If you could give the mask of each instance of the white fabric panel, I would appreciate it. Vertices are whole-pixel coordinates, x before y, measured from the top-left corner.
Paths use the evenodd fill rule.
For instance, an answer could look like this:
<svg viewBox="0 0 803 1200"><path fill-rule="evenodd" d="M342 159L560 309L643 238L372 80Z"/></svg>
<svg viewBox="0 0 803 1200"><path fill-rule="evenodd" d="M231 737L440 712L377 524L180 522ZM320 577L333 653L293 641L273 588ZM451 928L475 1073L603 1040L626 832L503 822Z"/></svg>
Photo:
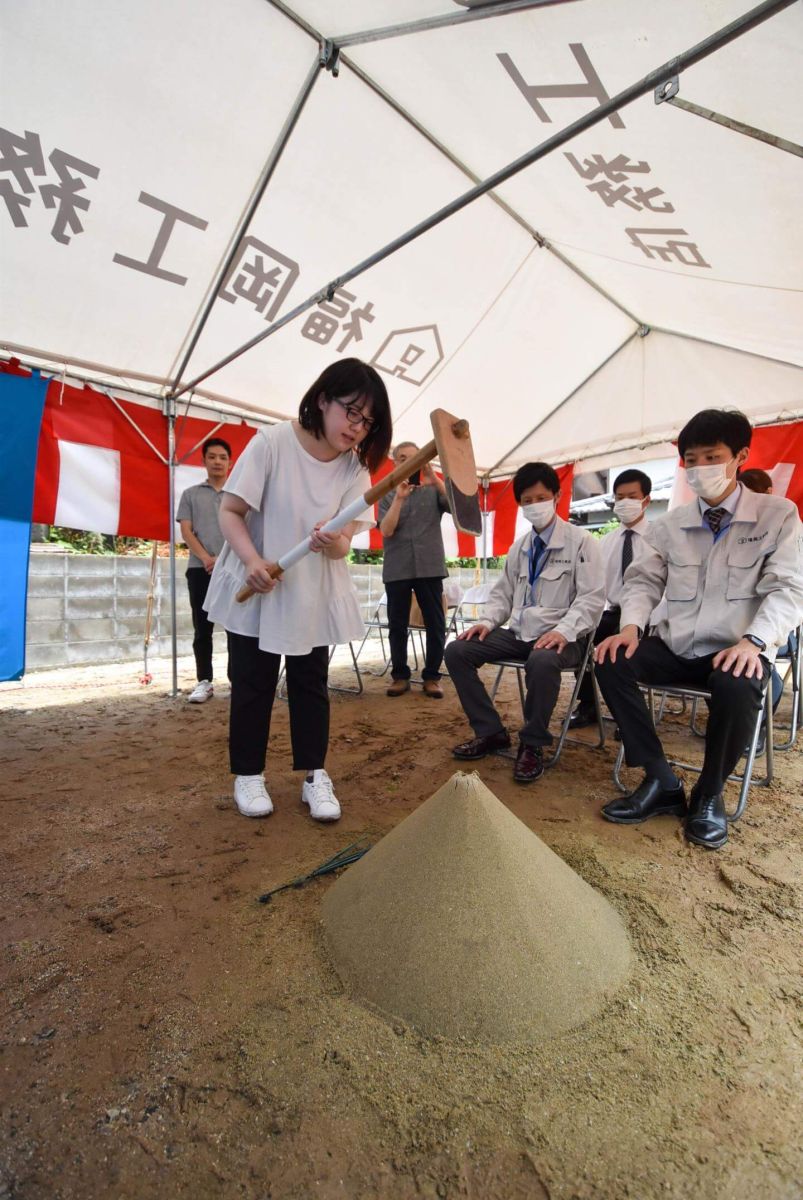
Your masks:
<svg viewBox="0 0 803 1200"><path fill-rule="evenodd" d="M370 549L370 530L362 530L353 537L351 544L353 549L366 550Z"/></svg>
<svg viewBox="0 0 803 1200"><path fill-rule="evenodd" d="M494 542L495 512L491 511L483 515L485 530L485 538L481 537L475 539L476 549L475 551L476 557L481 558L484 552L488 558L494 556Z"/></svg>
<svg viewBox="0 0 803 1200"><path fill-rule="evenodd" d="M782 462L777 464L768 470L773 482L773 495L786 496L790 484L796 467L795 463Z"/></svg>
<svg viewBox="0 0 803 1200"><path fill-rule="evenodd" d="M803 355L799 298L801 250L799 159L665 104L656 106L650 94L621 112L622 129L606 120L503 185L499 194L643 322L680 330L798 362ZM571 47L580 47L609 96L737 17L746 9L741 0L679 0L671 5L651 5L634 24L632 0L607 0L593 4L569 4L416 37L416 71L411 70L410 38L355 47L350 54L429 129L484 177L586 112L595 102L591 96L535 98L548 120L538 115L526 93L530 86L583 84L586 79ZM682 75L680 95L779 135L800 141L799 70L803 31L800 8L795 5ZM694 259L690 250L667 251L667 262L633 244L627 229L685 229L677 238L637 235L641 243L693 242L709 267L678 261L676 253ZM599 172L585 179L565 156L573 153L580 167L596 154L609 163L618 156L641 168L623 178L623 196L612 197L618 185ZM632 196L637 186L661 191L642 204ZM428 87L420 88L417 71L427 74Z"/></svg>
<svg viewBox="0 0 803 1200"><path fill-rule="evenodd" d="M56 147L99 169L98 179L85 179L89 209L79 215L85 230L61 245L50 235L56 210L47 210L39 194L32 194L25 215L29 227L14 228L0 204L4 285L0 302L0 325L7 340L145 375L166 375L206 292L292 102L317 53L316 44L262 0L229 0L224 4L184 0L96 3L92 0L13 0L5 6L2 125L17 136L30 129L40 137L47 176L31 180L36 187L59 182L48 158ZM114 262L114 255L147 261L165 215L139 201L143 191L207 223L205 231L178 220L165 249L160 268L187 279L183 286Z"/></svg>
<svg viewBox="0 0 803 1200"><path fill-rule="evenodd" d="M551 256L536 249L497 302L445 366L437 379L416 398L413 406L397 417L397 437L422 440L430 408L440 405L469 418L477 466L486 470L504 462L505 468L528 459L512 447L543 419L609 354L635 330L631 322ZM535 458L551 457L552 445L546 441Z"/></svg>
<svg viewBox="0 0 803 1200"><path fill-rule="evenodd" d="M60 459L59 484L54 523L58 526L81 529L106 534L116 534L119 526L120 492L120 454L114 450L59 440L58 446Z"/></svg>
<svg viewBox="0 0 803 1200"><path fill-rule="evenodd" d="M673 434L695 407L736 404L765 419L803 410L798 373L782 363L803 363L799 159L646 96L505 184L500 197L632 314L628 316L544 248L494 202L484 198L345 287L354 297L325 337L305 338L306 315L208 380L205 387L247 411L291 416L312 378L339 355L356 354L386 370L399 438L429 439L429 410L439 404L470 418L479 466L509 470L532 457L558 462L612 455ZM7 0L1 124L13 137L0 143L2 270L0 325L7 343L101 365L132 380L169 379L242 212L318 49L315 41L266 0L141 0L140 4ZM492 173L634 80L743 13L745 0L685 0L636 8L630 0L568 3L350 48L348 55L479 177ZM189 367L189 379L259 332L273 319L471 185L467 177L342 63L339 78L322 71L251 226L243 259L229 281ZM800 135L799 76L803 13L796 4L681 76L681 96L795 141ZM328 36L460 10L456 0L288 0L290 8ZM657 333L631 343L587 384L582 383L639 324L686 333L765 357L736 354ZM164 204L179 210L159 261L146 266L165 218ZM569 97L538 93L557 84L574 90ZM89 208L66 209L72 188ZM269 275L259 290L253 271Z"/></svg>
<svg viewBox="0 0 803 1200"><path fill-rule="evenodd" d="M653 332L644 338L636 337L546 422L509 460L510 467L532 458L547 458L554 463L594 459L610 465L610 455L626 448L653 445L650 456L655 457L654 443L672 441L686 421L698 410L709 407L740 408L755 419L803 413L803 369L680 337ZM629 413L626 426L619 420L620 412ZM584 469L593 469L593 464L584 464Z"/></svg>
<svg viewBox="0 0 803 1200"><path fill-rule="evenodd" d="M345 68L337 79L323 77L307 104L293 141L251 226L255 234L299 264L300 276L282 311L300 301L465 190L465 177ZM305 336L310 316L306 314L212 377L213 386L230 394L258 396L265 408L291 415L315 376L338 356L355 355L394 367L409 341L423 349L418 376L428 385L441 360L454 354L533 250L533 240L489 200L479 201L346 285L352 313L370 307L369 318L358 321L357 336L348 341L350 317L335 318L316 312L337 329L324 344ZM189 378L224 356L234 345L266 328L263 316L240 299L236 304L218 303L191 362ZM386 375L396 415L404 411L424 389L415 382ZM319 170L320 146L334 144L346 129L349 133L337 156L327 157L325 170ZM427 417L422 427L427 441L432 436Z"/></svg>
<svg viewBox="0 0 803 1200"><path fill-rule="evenodd" d="M450 514L447 513L442 516L441 523L441 529L444 547L444 551L446 558L459 557L458 535L453 521Z"/></svg>
<svg viewBox="0 0 803 1200"><path fill-rule="evenodd" d="M175 468L175 510L178 511L180 501L184 491L189 487L202 483L207 477L206 468L184 464ZM177 537L180 536L177 530Z"/></svg>
<svg viewBox="0 0 803 1200"><path fill-rule="evenodd" d="M301 16L325 36L341 35L410 22L429 17L452 13L457 9L453 0L349 0L348 4L333 5L331 0L294 0L292 10Z"/></svg>

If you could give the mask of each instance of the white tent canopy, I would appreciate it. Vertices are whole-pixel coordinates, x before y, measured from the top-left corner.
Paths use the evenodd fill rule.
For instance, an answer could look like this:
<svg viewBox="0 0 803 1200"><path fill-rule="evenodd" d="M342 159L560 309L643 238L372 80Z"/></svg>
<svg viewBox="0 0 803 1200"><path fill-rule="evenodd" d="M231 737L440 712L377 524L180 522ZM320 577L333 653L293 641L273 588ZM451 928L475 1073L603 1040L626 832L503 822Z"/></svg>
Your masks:
<svg viewBox="0 0 803 1200"><path fill-rule="evenodd" d="M742 15L746 0L677 0L669 6L624 0L570 0L544 5L501 4L488 19L470 20L471 0L141 0L136 6L117 0L10 0L3 8L5 52L0 143L2 262L0 344L6 351L161 395L198 376L394 238L625 88ZM656 453L694 410L707 405L737 405L762 422L803 415L800 156L655 98L651 89L350 281L202 382L195 394L215 396L245 413L290 416L316 373L338 356L356 354L385 371L399 437L426 439L429 410L440 404L470 418L481 469L505 475L529 458L606 464ZM799 137L803 8L794 3L679 74L679 97L782 139ZM387 36L358 36L369 30L443 16L453 23Z"/></svg>

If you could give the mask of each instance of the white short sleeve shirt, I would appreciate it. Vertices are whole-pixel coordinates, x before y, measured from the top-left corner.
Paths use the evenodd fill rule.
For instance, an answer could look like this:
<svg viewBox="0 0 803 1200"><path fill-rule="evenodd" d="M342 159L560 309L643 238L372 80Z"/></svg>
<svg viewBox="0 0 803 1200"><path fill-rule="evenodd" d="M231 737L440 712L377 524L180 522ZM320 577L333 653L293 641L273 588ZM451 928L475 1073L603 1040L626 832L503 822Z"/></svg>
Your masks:
<svg viewBox="0 0 803 1200"><path fill-rule="evenodd" d="M275 561L308 536L316 523L328 520L371 487L370 476L351 450L328 462L315 459L302 447L290 420L259 431L242 453L223 490L243 498L251 509L245 520L257 551L268 561ZM228 631L258 638L260 650L287 655L304 655L317 646L342 643L363 637L364 623L345 559L333 560L322 554L310 554L288 569L272 593L254 596L240 605L235 596L245 585L245 567L227 542L213 570L205 606L211 621L222 624ZM356 521L359 529L373 526L370 512L365 513L368 519Z"/></svg>

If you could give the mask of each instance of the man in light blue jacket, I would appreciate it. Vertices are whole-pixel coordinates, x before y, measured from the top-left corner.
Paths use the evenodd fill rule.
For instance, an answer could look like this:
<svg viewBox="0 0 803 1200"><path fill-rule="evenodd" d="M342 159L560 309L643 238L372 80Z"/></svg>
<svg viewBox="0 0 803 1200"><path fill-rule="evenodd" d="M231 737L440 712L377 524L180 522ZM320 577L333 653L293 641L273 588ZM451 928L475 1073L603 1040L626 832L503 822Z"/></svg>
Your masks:
<svg viewBox="0 0 803 1200"><path fill-rule="evenodd" d="M532 529L512 544L502 576L495 585L481 619L446 647L445 662L475 736L453 748L453 755L461 760L474 760L511 745L511 739L478 674L481 665L515 658L525 663L526 696L514 776L519 783L531 783L543 774L543 748L553 742L548 725L560 690L561 672L580 665L585 637L595 630L604 606L605 592L602 562L598 545L593 536L562 520L555 512L561 489L556 471L546 463L526 463L513 479L513 493Z"/></svg>
<svg viewBox="0 0 803 1200"><path fill-rule="evenodd" d="M743 413L710 409L696 414L679 433L678 446L689 486L698 498L650 524L642 554L625 573L619 633L601 642L596 651L598 683L620 729L628 765L644 767L644 780L629 796L606 803L602 815L615 823L636 824L661 813L684 817L686 839L711 850L721 848L728 836L723 787L750 740L775 655L803 614L803 569L801 559L801 522L795 505L782 497L752 493L737 480L738 469L748 458L752 429ZM638 683L699 686L711 692L702 771L687 803L682 784L669 766ZM650 635L644 636L651 614L663 596L666 611Z"/></svg>

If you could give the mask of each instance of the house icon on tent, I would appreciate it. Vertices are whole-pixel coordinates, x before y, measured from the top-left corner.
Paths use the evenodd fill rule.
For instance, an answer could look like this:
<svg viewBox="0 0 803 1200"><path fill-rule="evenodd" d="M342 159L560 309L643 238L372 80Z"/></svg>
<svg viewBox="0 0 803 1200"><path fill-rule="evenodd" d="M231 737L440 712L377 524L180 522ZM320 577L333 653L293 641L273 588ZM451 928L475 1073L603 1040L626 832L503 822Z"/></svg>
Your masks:
<svg viewBox="0 0 803 1200"><path fill-rule="evenodd" d="M426 325L391 331L371 362L377 369L395 376L419 387L443 360L444 356L437 325Z"/></svg>

